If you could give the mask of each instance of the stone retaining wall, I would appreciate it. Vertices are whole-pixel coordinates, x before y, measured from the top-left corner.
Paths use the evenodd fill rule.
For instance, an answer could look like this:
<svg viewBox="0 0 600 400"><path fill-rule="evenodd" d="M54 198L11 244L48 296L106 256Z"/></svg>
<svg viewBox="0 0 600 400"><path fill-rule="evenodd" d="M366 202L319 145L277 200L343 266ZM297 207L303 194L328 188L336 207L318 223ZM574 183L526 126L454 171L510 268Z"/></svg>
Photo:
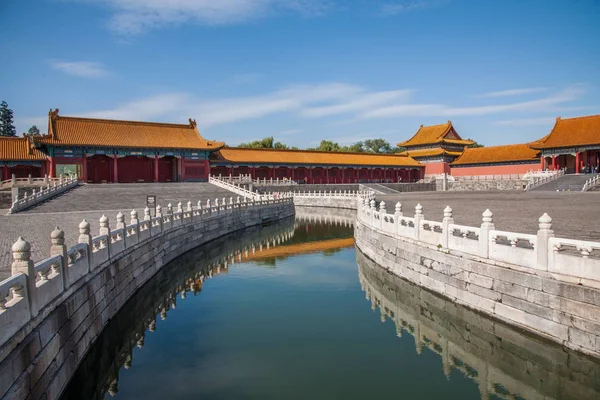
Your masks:
<svg viewBox="0 0 600 400"><path fill-rule="evenodd" d="M555 341L569 348L600 357L600 282L587 279L583 280L565 275L573 265L565 265L563 274L491 260L457 251L450 250L441 244L425 243L421 241L388 233L365 221L359 210L355 231L355 243L363 253L382 267L411 282L423 286L456 302ZM513 255L522 249L513 246Z"/></svg>
<svg viewBox="0 0 600 400"><path fill-rule="evenodd" d="M314 197L294 196L294 202L295 206L302 207L324 207L328 208L349 209L356 210L358 198L356 197Z"/></svg>
<svg viewBox="0 0 600 400"><path fill-rule="evenodd" d="M525 335L517 329L464 307L390 273L357 251L356 258L359 269L359 281L373 309L379 308L382 322L389 321L395 325L398 337L414 336L416 351L420 355L425 347L440 357L440 368L450 380L453 370L457 370L477 384L482 399L562 399L595 400L600 398L600 363L590 357L575 352L533 335Z"/></svg>
<svg viewBox="0 0 600 400"><path fill-rule="evenodd" d="M475 180L457 180L453 182L448 182L448 190L453 191L523 191L527 183L526 181L520 180L483 180L479 181Z"/></svg>
<svg viewBox="0 0 600 400"><path fill-rule="evenodd" d="M169 229L163 229L163 223L155 225L154 218L146 224L147 230L135 232L131 225L127 225L127 237L118 242L123 249L110 246L117 256L113 257L107 256L104 262L98 265L92 264L94 259L104 253L104 248L94 246L94 253L78 249L86 243L81 243L68 252L69 265L65 273L73 279L71 268L77 268L86 256L93 268L69 285L60 294L38 310L36 298L26 292L41 290L39 280L32 286L28 284L27 275L18 274L2 282L5 287L11 287L17 297L5 303L0 313L2 328L23 326L8 338L0 348L0 397L8 399L57 399L86 353L108 322L137 290L166 264L186 252L226 234L252 226L293 216L294 211L291 199L256 203L244 203L236 209L223 206L218 210L195 219L196 211L168 214ZM44 275L45 282L57 281L53 271L57 265L47 266ZM24 322L15 320L25 316L23 307L29 303L33 316ZM143 232L146 240L138 239L135 235L142 237ZM21 261L27 257L19 255ZM178 218L188 218L186 222Z"/></svg>
<svg viewBox="0 0 600 400"><path fill-rule="evenodd" d="M359 191L359 184L299 184L297 185L253 185L253 189L258 193L285 192L311 192L348 191Z"/></svg>

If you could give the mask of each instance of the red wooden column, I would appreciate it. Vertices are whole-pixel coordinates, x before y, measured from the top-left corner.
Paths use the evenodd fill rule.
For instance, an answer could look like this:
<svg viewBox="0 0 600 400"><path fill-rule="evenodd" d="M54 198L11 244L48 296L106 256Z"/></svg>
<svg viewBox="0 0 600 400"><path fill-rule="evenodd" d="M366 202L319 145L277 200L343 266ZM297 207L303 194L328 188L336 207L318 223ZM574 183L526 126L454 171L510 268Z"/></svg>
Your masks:
<svg viewBox="0 0 600 400"><path fill-rule="evenodd" d="M158 155L155 155L154 160L154 180L155 182L159 182L159 160Z"/></svg>
<svg viewBox="0 0 600 400"><path fill-rule="evenodd" d="M345 183L345 173L346 167L342 168L341 169L341 177L342 181L340 182Z"/></svg>
<svg viewBox="0 0 600 400"><path fill-rule="evenodd" d="M49 157L48 162L48 176L52 178L55 177L54 167L53 158L54 157Z"/></svg>
<svg viewBox="0 0 600 400"><path fill-rule="evenodd" d="M183 155L182 155L180 159L180 182L184 182L185 180L185 159Z"/></svg>
<svg viewBox="0 0 600 400"><path fill-rule="evenodd" d="M118 183L118 159L117 154L113 154L113 183Z"/></svg>
<svg viewBox="0 0 600 400"><path fill-rule="evenodd" d="M250 168L250 172L252 179L255 179L255 167L253 166L248 167Z"/></svg>
<svg viewBox="0 0 600 400"><path fill-rule="evenodd" d="M88 179L87 162L87 154L84 153L82 159L82 178L84 183L87 183Z"/></svg>
<svg viewBox="0 0 600 400"><path fill-rule="evenodd" d="M370 178L371 182L373 180L374 170L375 169L371 169L370 172Z"/></svg>
<svg viewBox="0 0 600 400"><path fill-rule="evenodd" d="M325 175L326 181L327 184L331 183L329 181L329 167L326 167L325 169L326 177Z"/></svg>
<svg viewBox="0 0 600 400"><path fill-rule="evenodd" d="M556 170L556 156L554 155L552 155L552 170Z"/></svg>
<svg viewBox="0 0 600 400"><path fill-rule="evenodd" d="M312 172L313 168L311 167L309 167L309 179L310 183L309 181L310 184L314 183L313 180L312 176Z"/></svg>
<svg viewBox="0 0 600 400"><path fill-rule="evenodd" d="M576 159L575 168L575 172L577 175L580 171L580 153L578 152L577 151L575 155Z"/></svg>
<svg viewBox="0 0 600 400"><path fill-rule="evenodd" d="M2 171L2 180L7 180L11 179L10 176L10 172L7 164L4 164Z"/></svg>

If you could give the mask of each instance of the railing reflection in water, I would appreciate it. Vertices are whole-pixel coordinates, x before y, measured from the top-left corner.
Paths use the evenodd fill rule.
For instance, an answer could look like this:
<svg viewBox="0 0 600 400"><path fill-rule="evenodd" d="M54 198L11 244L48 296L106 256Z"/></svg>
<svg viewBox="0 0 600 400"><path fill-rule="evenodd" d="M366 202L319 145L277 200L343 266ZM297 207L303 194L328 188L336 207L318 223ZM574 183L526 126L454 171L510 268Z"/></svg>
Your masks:
<svg viewBox="0 0 600 400"><path fill-rule="evenodd" d="M329 250L353 246L353 219L340 216L320 221L302 214L294 218L266 226L250 228L227 236L183 255L159 271L123 308L109 324L90 351L69 384L62 398L103 399L107 393L113 396L117 393L120 368L130 369L133 364L133 348L143 348L146 333L156 331L156 318L166 319L170 311L176 309L178 300L185 300L188 295L196 295L201 292L206 280L226 273L237 263L251 261L260 266L275 266L275 260L298 254Z"/></svg>
<svg viewBox="0 0 600 400"><path fill-rule="evenodd" d="M427 290L389 273L357 250L356 258L359 269L359 282L373 310L379 309L382 323L388 320L395 324L398 337L402 337L405 332L414 337L416 352L420 354L426 348L441 356L443 373L449 378L454 368L477 383L482 399L571 399L575 400L600 399L600 365L597 361L523 332L438 296Z"/></svg>

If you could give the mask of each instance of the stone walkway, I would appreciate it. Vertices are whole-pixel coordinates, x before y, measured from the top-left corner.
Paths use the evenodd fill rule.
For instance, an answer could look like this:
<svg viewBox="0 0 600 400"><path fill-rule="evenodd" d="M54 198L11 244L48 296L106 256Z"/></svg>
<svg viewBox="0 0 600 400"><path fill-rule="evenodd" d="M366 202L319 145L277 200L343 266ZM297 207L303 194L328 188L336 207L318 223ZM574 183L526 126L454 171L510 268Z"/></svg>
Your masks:
<svg viewBox="0 0 600 400"><path fill-rule="evenodd" d="M210 184L202 183L171 183L167 184L130 184L108 185L84 185L35 208L25 212L13 215L6 215L7 210L0 210L0 281L10 276L10 266L12 262L11 247L20 235L32 244L32 260L37 261L49 256L50 232L57 226L64 230L66 243L69 247L77 243L79 234L78 225L85 218L90 223L92 235L97 235L99 227L98 219L104 214L109 218L111 227L116 225L116 216L119 211L124 212L126 222L129 222L131 209L135 208L138 212L139 218L143 218L143 210L145 206L147 193L157 195L157 202L165 208L170 201L176 209L177 202L182 201L185 205L189 199L195 204L201 199L204 205L209 198L212 202L217 198L237 196L230 192Z"/></svg>
<svg viewBox="0 0 600 400"><path fill-rule="evenodd" d="M553 220L553 228L556 236L575 239L600 241L600 193L596 192L513 192L421 192L417 193L405 193L394 195L378 195L376 199L385 201L387 212L393 212L396 202L401 201L405 216L414 216L415 205L422 204L425 218L434 221L442 221L444 208L449 205L452 209L455 223L470 226L480 226L483 212L488 208L493 212L495 225L498 230L535 234L538 229L538 218L547 212Z"/></svg>

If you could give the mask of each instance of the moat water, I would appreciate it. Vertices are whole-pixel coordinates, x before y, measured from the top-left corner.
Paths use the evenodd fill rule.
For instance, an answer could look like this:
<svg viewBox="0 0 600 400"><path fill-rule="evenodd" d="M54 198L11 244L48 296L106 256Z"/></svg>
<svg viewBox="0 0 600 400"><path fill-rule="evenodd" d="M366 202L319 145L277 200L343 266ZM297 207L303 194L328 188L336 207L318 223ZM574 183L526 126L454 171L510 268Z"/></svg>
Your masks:
<svg viewBox="0 0 600 400"><path fill-rule="evenodd" d="M387 273L354 248L351 223L342 216L319 222L305 216L230 235L186 254L165 267L132 298L107 327L80 366L64 394L63 399L388 399L600 399L600 362L532 336L457 305Z"/></svg>

